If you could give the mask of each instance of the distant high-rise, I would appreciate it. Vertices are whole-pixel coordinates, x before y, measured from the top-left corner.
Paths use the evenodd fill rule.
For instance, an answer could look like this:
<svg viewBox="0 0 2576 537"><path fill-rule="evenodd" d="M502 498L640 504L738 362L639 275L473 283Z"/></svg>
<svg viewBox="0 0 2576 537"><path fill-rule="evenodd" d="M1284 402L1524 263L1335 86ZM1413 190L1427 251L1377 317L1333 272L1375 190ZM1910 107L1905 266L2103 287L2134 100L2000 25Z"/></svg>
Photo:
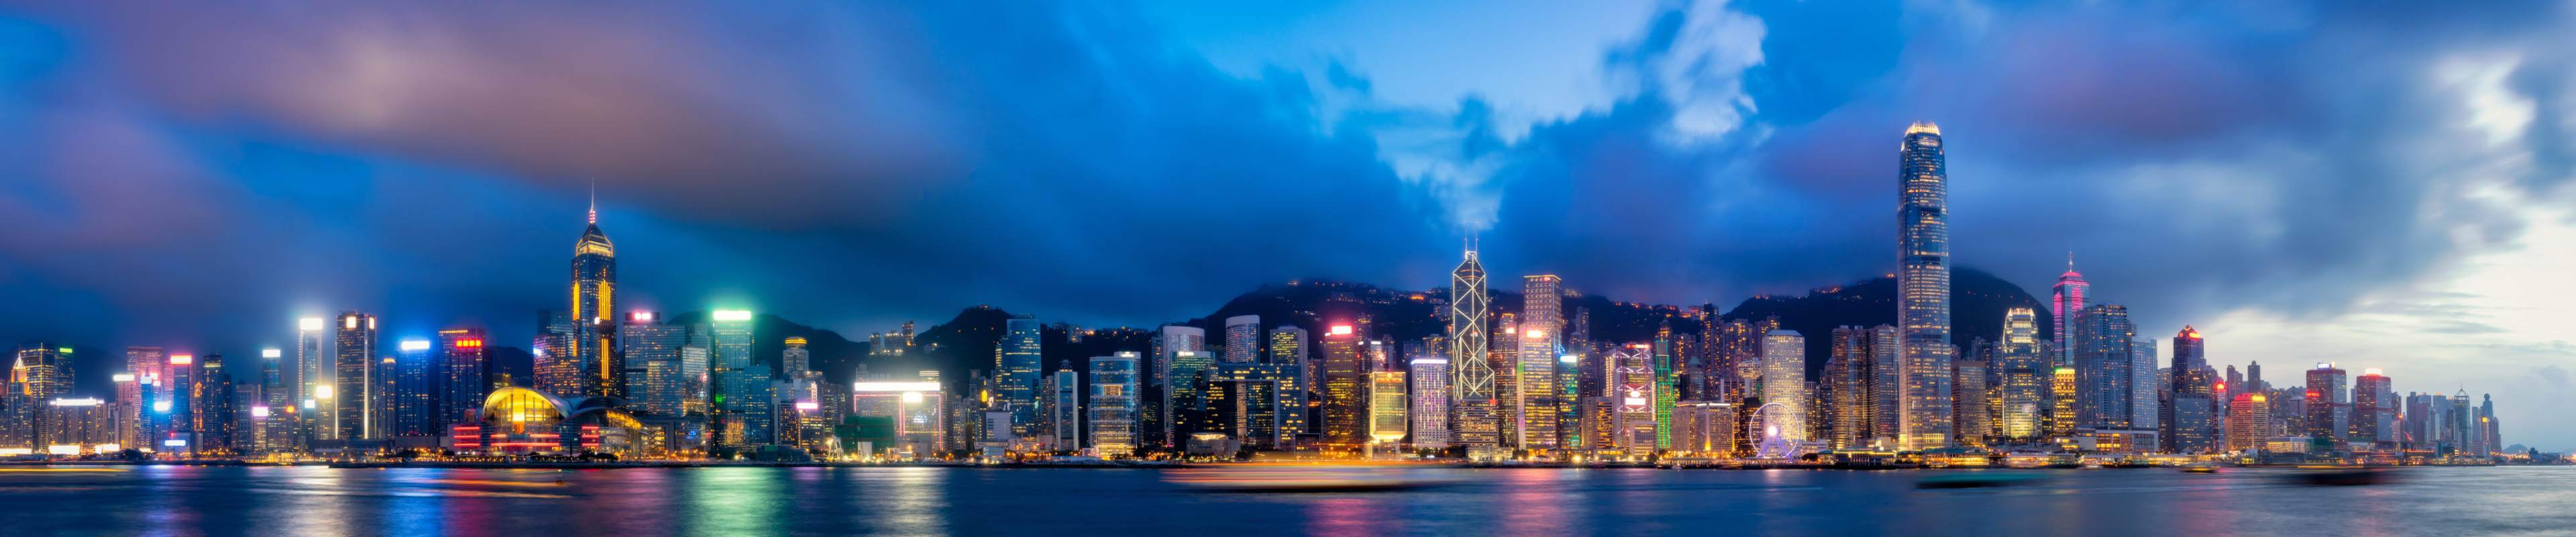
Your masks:
<svg viewBox="0 0 2576 537"><path fill-rule="evenodd" d="M1080 400L1082 390L1078 371L1072 368L1070 363L1066 363L1043 383L1048 389L1044 406L1046 411L1044 438L1048 439L1052 449L1062 451L1080 450L1084 430L1081 424L1082 415Z"/></svg>
<svg viewBox="0 0 2576 537"><path fill-rule="evenodd" d="M147 401L169 401L168 388L162 381L167 375L167 355L164 347L152 346L131 346L126 349L127 370L136 380L129 384L120 384L120 389L132 389L136 392L129 396L120 395L130 407L120 410L126 414L126 434L135 439L127 441L127 445L142 446L141 441L152 439L151 428L146 426L152 416Z"/></svg>
<svg viewBox="0 0 2576 537"><path fill-rule="evenodd" d="M1408 375L1411 408L1408 414L1411 420L1411 445L1417 449L1441 449L1451 445L1450 422L1450 398L1449 358L1445 356L1423 356L1412 359L1408 365Z"/></svg>
<svg viewBox="0 0 2576 537"><path fill-rule="evenodd" d="M332 402L326 403L334 406L328 439L355 440L368 438L368 432L374 430L371 420L374 414L369 407L372 395L370 374L374 360L377 335L377 319L371 315L353 311L339 313L336 324Z"/></svg>
<svg viewBox="0 0 2576 537"><path fill-rule="evenodd" d="M572 329L568 344L569 362L581 371L574 393L555 393L560 398L623 395L622 368L610 351L613 347L613 322L616 264L613 245L596 224L597 216L595 202L589 212L587 227L577 242L571 264L571 305L568 315Z"/></svg>
<svg viewBox="0 0 2576 537"><path fill-rule="evenodd" d="M2260 392L2243 392L2235 395L2228 409L2227 438L2223 449L2227 451L2245 452L2264 448L2271 434L2269 425L2271 421L2267 396Z"/></svg>
<svg viewBox="0 0 2576 537"><path fill-rule="evenodd" d="M1805 378L1804 339L1798 332L1783 329L1772 331L1764 336L1762 365L1762 402L1767 425L1777 425L1783 438L1794 440L1808 440L1808 430L1806 422L1808 397ZM1766 409L1775 403L1783 409L1776 414Z"/></svg>
<svg viewBox="0 0 2576 537"><path fill-rule="evenodd" d="M1557 376L1558 358L1562 351L1562 299L1561 280L1555 275L1534 275L1524 277L1523 305L1519 320L1515 378L1517 409L1515 443L1523 449L1547 449L1557 446L1559 429Z"/></svg>
<svg viewBox="0 0 2576 537"><path fill-rule="evenodd" d="M755 371L751 354L754 313L746 310L716 310L711 314L713 336L711 349L712 405L717 413L715 445L731 447L756 446L770 441L769 428L775 419L768 412L771 403L767 398L765 367Z"/></svg>
<svg viewBox="0 0 2576 537"><path fill-rule="evenodd" d="M690 325L662 324L657 314L650 312L631 312L620 326L617 338L621 360L629 370L626 376L626 391L628 400L647 415L665 417L682 415L686 375L684 371L683 349L692 343ZM699 370L704 371L704 357L700 355Z"/></svg>
<svg viewBox="0 0 2576 537"><path fill-rule="evenodd" d="M445 394L442 388L448 374L436 359L446 354L438 351L431 340L407 339L398 342L392 381L384 384L392 389L382 398L391 407L384 413L392 421L384 427L391 437L435 438L446 435L446 425L453 423L444 418L441 408Z"/></svg>
<svg viewBox="0 0 2576 537"><path fill-rule="evenodd" d="M1663 415L1670 412L1661 409L1659 392L1673 390L1674 386L1662 381L1654 364L1655 358L1647 349L1628 347L1615 350L1605 357L1615 366L1611 397L1615 410L1615 426L1606 444L1628 457L1642 459L1651 456L1660 445L1670 443L1663 430Z"/></svg>
<svg viewBox="0 0 2576 537"><path fill-rule="evenodd" d="M2350 420L2347 438L2354 442L2385 443L2394 444L2397 440L2397 404L2390 379L2375 369L2365 369L2363 375L2354 379L2350 396Z"/></svg>
<svg viewBox="0 0 2576 537"><path fill-rule="evenodd" d="M2214 420L2218 411L2211 388L2213 380L2204 377L2207 369L2203 336L2188 324L2173 339L2171 367L2172 384L2169 388L2169 420L2163 424L2162 436L2169 451L2180 453L2202 453L2223 449L2216 433ZM2235 417L2231 409L2229 418Z"/></svg>
<svg viewBox="0 0 2576 537"><path fill-rule="evenodd" d="M1090 443L1099 456L1107 458L1125 457L1134 454L1136 426L1137 352L1120 352L1113 356L1091 358L1089 423Z"/></svg>
<svg viewBox="0 0 2576 537"><path fill-rule="evenodd" d="M1993 427L1988 403L1986 382L1992 362L1982 359L1978 353L1971 353L1953 361L1954 444L1967 446L1984 447ZM1981 338L1976 342L1982 345L1990 345Z"/></svg>
<svg viewBox="0 0 2576 537"><path fill-rule="evenodd" d="M2000 407L1995 410L2001 421L1998 425L2002 438L2008 442L2030 442L2038 440L2045 434L2044 419L2050 404L2046 397L2053 360L2042 354L2042 346L2037 338L2035 313L2032 309L2015 307L2006 311L2003 336L1997 351L1996 363L1991 365L1997 372Z"/></svg>
<svg viewBox="0 0 2576 537"><path fill-rule="evenodd" d="M1204 329L1178 324L1168 324L1161 327L1156 344L1158 352L1154 358L1155 364L1155 371L1151 379L1153 385L1168 385L1172 375L1171 370L1172 358L1180 352L1202 352L1206 350L1206 334Z"/></svg>
<svg viewBox="0 0 2576 537"><path fill-rule="evenodd" d="M323 387L335 385L331 378L336 369L334 362L324 350L331 325L330 320L322 317L304 317L297 320L297 339L294 362L289 369L294 375L287 383L294 388L290 399L305 408L301 418L312 422L306 426L312 438L326 438L335 433L327 430L336 415L336 407L333 402L320 396Z"/></svg>
<svg viewBox="0 0 2576 537"><path fill-rule="evenodd" d="M1486 272L1478 261L1476 251L1472 248L1466 250L1464 260L1452 273L1447 330L1450 351L1451 401L1455 413L1451 422L1456 432L1454 440L1467 447L1471 458L1484 459L1495 457L1499 439L1495 409L1498 397L1495 384L1496 374L1489 357L1490 304Z"/></svg>
<svg viewBox="0 0 2576 537"><path fill-rule="evenodd" d="M1394 369L1382 369L1368 373L1368 408L1367 413L1369 441L1371 445L1391 445L1402 441L1409 433L1407 385L1404 370Z"/></svg>
<svg viewBox="0 0 2576 537"><path fill-rule="evenodd" d="M1225 342L1222 360L1226 363L1250 363L1256 361L1260 354L1261 338L1262 334L1260 317L1256 315L1244 315L1227 318L1224 327Z"/></svg>
<svg viewBox="0 0 2576 537"><path fill-rule="evenodd" d="M488 353L484 332L478 328L453 328L439 331L435 347L441 358L439 366L443 369L433 427L440 431L451 425L479 422L482 404L493 388L496 373Z"/></svg>
<svg viewBox="0 0 2576 537"><path fill-rule="evenodd" d="M1953 440L1952 375L1951 310L1949 302L1951 261L1948 241L1945 156L1939 127L1926 121L1909 126L1900 147L1900 176L1898 312L1901 347L1900 370L1903 403L1900 408L1900 444L1907 449L1927 449L1949 446Z"/></svg>
<svg viewBox="0 0 2576 537"><path fill-rule="evenodd" d="M2078 348L2074 367L2078 375L2077 426L2101 429L2129 429L2133 427L2135 390L2152 386L2138 386L2131 367L2135 361L2133 346L2135 335L2125 307L2117 304L2095 304L2087 307L2074 328L2075 336L2072 340Z"/></svg>
<svg viewBox="0 0 2576 537"><path fill-rule="evenodd" d="M2058 352L2051 365L2055 367L2073 367L2077 347L2072 344L2076 317L2080 316L2087 306L2086 297L2089 285L2075 269L2072 254L2069 253L2067 272L2063 273L2052 287L2052 306L2054 329L2053 336L2058 343Z"/></svg>
<svg viewBox="0 0 2576 537"><path fill-rule="evenodd" d="M190 397L192 428L196 433L195 442L190 447L199 452L222 454L234 453L235 446L237 405L236 392L230 375L224 368L226 361L222 354L208 354L197 360Z"/></svg>
<svg viewBox="0 0 2576 537"><path fill-rule="evenodd" d="M995 380L999 399L1009 402L1014 435L1022 437L1036 437L1036 386L1041 373L1042 359L1041 339L1043 327L1034 316L1016 315L1008 319L998 349Z"/></svg>
<svg viewBox="0 0 2576 537"><path fill-rule="evenodd" d="M2350 401L2348 395L2346 372L2333 364L2320 362L2306 373L2306 434L2312 438L2329 440L2337 450L2342 449L2349 430L2350 418Z"/></svg>
<svg viewBox="0 0 2576 537"><path fill-rule="evenodd" d="M1359 345L1359 337L1352 325L1333 325L1326 333L1323 344L1322 391L1324 395L1321 429L1324 445L1347 449L1359 449L1367 438L1362 416L1366 388Z"/></svg>
<svg viewBox="0 0 2576 537"><path fill-rule="evenodd" d="M1311 341L1309 332L1296 326L1282 326L1270 331L1267 362L1272 364L1302 366L1308 363L1309 346Z"/></svg>
<svg viewBox="0 0 2576 537"><path fill-rule="evenodd" d="M1175 354L1170 361L1171 383L1162 392L1165 398L1163 406L1168 411L1163 414L1165 430L1164 438L1183 439L1194 433L1211 432L1216 426L1208 412L1207 384L1212 378L1209 374L1218 363L1218 358L1212 353L1205 351L1186 351Z"/></svg>

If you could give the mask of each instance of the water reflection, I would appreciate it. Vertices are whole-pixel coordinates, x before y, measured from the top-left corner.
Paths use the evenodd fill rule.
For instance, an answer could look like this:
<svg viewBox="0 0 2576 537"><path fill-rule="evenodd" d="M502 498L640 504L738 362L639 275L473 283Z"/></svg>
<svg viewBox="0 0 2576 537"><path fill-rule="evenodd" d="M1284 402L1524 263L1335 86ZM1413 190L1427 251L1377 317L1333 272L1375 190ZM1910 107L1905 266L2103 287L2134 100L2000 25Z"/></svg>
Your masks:
<svg viewBox="0 0 2576 537"><path fill-rule="evenodd" d="M1001 535L1569 535L1756 534L2221 535L2275 533L2350 535L2552 534L2576 526L2575 497L2563 484L2576 480L2576 468L2473 468L2417 470L2395 484L2354 487L2285 487L2259 472L2202 476L2154 470L2054 470L2046 482L2020 487L1931 491L1913 489L1922 472L1567 470L1533 469L1424 470L1466 478L1456 485L1399 491L1284 494L1206 493L1166 483L1154 470L895 468L724 468L561 471L192 467L152 467L80 472L0 472L0 535L639 535Z"/></svg>

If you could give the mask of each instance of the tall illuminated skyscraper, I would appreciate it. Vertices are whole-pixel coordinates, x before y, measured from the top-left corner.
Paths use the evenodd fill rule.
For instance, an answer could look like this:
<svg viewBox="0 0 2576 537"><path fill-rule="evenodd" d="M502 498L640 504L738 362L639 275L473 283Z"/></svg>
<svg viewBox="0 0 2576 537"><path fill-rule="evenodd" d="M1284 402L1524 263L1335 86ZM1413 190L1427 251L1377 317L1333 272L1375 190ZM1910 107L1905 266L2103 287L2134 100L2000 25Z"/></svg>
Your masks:
<svg viewBox="0 0 2576 537"><path fill-rule="evenodd" d="M2343 447L2350 427L2350 402L2348 396L2346 372L2333 364L2321 362L2306 373L2306 434L2312 438L2330 441L2337 451ZM2458 404L2462 407L2466 406L2464 391Z"/></svg>
<svg viewBox="0 0 2576 537"><path fill-rule="evenodd" d="M1463 262L1452 272L1447 331L1450 353L1451 405L1455 412L1451 422L1455 432L1454 441L1467 446L1471 458L1487 459L1495 456L1499 439L1494 411L1496 406L1495 373L1489 357L1490 299L1487 288L1487 276L1472 247L1465 251Z"/></svg>
<svg viewBox="0 0 2576 537"><path fill-rule="evenodd" d="M1777 403L1783 409L1776 414L1764 414L1777 420L1765 423L1779 426L1782 437L1792 440L1808 440L1807 418L1808 394L1806 390L1805 365L1805 345L1803 336L1797 332L1783 329L1771 331L1764 336L1762 366L1762 403L1765 408Z"/></svg>
<svg viewBox="0 0 2576 537"><path fill-rule="evenodd" d="M715 445L731 447L754 446L767 443L773 438L769 433L774 417L769 412L770 402L767 398L765 367L756 369L751 353L754 313L746 310L716 310L711 314L713 339L711 349L712 405L716 414Z"/></svg>
<svg viewBox="0 0 2576 537"><path fill-rule="evenodd" d="M1296 326L1282 326L1269 332L1269 350L1266 361L1273 364L1303 366L1309 362L1308 354L1311 338L1309 332Z"/></svg>
<svg viewBox="0 0 2576 537"><path fill-rule="evenodd" d="M1947 222L1945 155L1938 126L1920 121L1908 127L1900 147L1900 209L1898 213L1900 261L1898 273L1898 312L1901 343L1900 370L1902 401L1900 408L1900 444L1907 449L1926 449L1950 446L1953 436L1952 374L1951 311L1949 302L1951 266Z"/></svg>
<svg viewBox="0 0 2576 537"><path fill-rule="evenodd" d="M1243 315L1227 318L1224 327L1224 352L1221 358L1224 363L1234 364L1255 362L1259 359L1262 332L1260 318L1256 315Z"/></svg>
<svg viewBox="0 0 2576 537"><path fill-rule="evenodd" d="M1052 449L1062 451L1080 450L1083 436L1081 421L1082 415L1080 403L1081 388L1079 374L1069 362L1042 382L1046 390L1044 429L1042 437L1048 439Z"/></svg>
<svg viewBox="0 0 2576 537"><path fill-rule="evenodd" d="M1670 443L1662 429L1662 420L1669 412L1662 409L1660 392L1672 390L1671 384L1663 380L1655 365L1655 356L1646 349L1627 347L1612 351L1604 358L1614 365L1611 395L1615 410L1615 427L1607 444L1630 458L1641 459L1652 455L1660 445Z"/></svg>
<svg viewBox="0 0 2576 537"><path fill-rule="evenodd" d="M613 245L597 225L595 199L588 214L587 228L577 242L571 264L571 305L568 314L572 329L568 345L570 361L582 371L576 393L556 393L558 397L623 396L623 370L610 351L614 348L614 292L616 277L616 264Z"/></svg>
<svg viewBox="0 0 2576 537"><path fill-rule="evenodd" d="M208 354L195 361L189 397L191 428L196 434L190 447L200 453L229 454L233 452L236 427L236 395L230 375L224 369L226 361L221 354Z"/></svg>
<svg viewBox="0 0 2576 537"><path fill-rule="evenodd" d="M679 416L683 414L684 382L689 379L684 371L683 352L692 342L690 326L661 323L658 315L652 312L631 312L620 326L617 340L620 358L628 369L625 390L629 401L648 415L660 417Z"/></svg>
<svg viewBox="0 0 2576 537"><path fill-rule="evenodd" d="M1367 404L1365 391L1367 387L1362 365L1359 337L1352 325L1336 324L1327 331L1322 345L1324 361L1322 379L1324 396L1321 429L1323 444L1340 449L1359 449L1366 441L1366 424L1362 415Z"/></svg>
<svg viewBox="0 0 2576 537"><path fill-rule="evenodd" d="M357 440L369 438L368 433L374 430L370 405L373 392L371 378L377 341L377 318L371 315L351 311L338 314L336 323L334 368L331 402L325 403L334 406L327 438L338 440Z"/></svg>
<svg viewBox="0 0 2576 537"><path fill-rule="evenodd" d="M1404 371L1398 369L1386 368L1367 373L1367 430L1369 443L1372 447L1382 445L1391 446L1402 441L1409 433L1407 385Z"/></svg>
<svg viewBox="0 0 2576 537"><path fill-rule="evenodd" d="M2228 434L2223 449L2227 451L2244 452L2263 448L2270 437L2270 406L2264 393L2258 391L2238 392L2230 403L2226 430Z"/></svg>
<svg viewBox="0 0 2576 537"><path fill-rule="evenodd" d="M156 346L131 346L126 349L127 370L137 381L130 383L120 383L120 389L130 387L137 393L125 398L131 408L121 409L126 415L128 434L137 439L127 444L141 446L140 440L149 440L152 435L145 425L152 416L147 404L138 404L145 401L165 401L170 399L166 393L150 393L148 399L142 391L165 392L169 389L161 383L161 379L166 378L167 356L165 348Z"/></svg>
<svg viewBox="0 0 2576 537"><path fill-rule="evenodd" d="M2050 374L2053 370L2052 359L2042 354L2042 346L2037 338L2035 313L2031 308L2008 308L2005 317L2004 328L1994 367L2000 380L1998 415L2001 421L1998 425L2004 442L2033 442L2045 435L2044 419L2050 405L2047 397Z"/></svg>
<svg viewBox="0 0 2576 537"><path fill-rule="evenodd" d="M2076 349L2072 335L2075 328L2075 320L2087 306L2086 297L2089 285L2075 269L2071 252L2068 258L2068 270L2058 278L2052 289L2053 336L2058 343L2056 355L2051 366L2056 367L2073 367Z"/></svg>
<svg viewBox="0 0 2576 537"><path fill-rule="evenodd" d="M2216 425L2213 421L2219 412L2211 389L2214 379L2206 378L2207 367L2203 336L2188 324L2173 339L2170 396L2167 400L2169 418L2163 425L2162 436L2171 453L2203 453L2223 449L2223 443L2216 435Z"/></svg>
<svg viewBox="0 0 2576 537"><path fill-rule="evenodd" d="M493 388L496 374L488 354L483 330L476 328L452 328L439 331L434 345L441 358L438 363L440 379L436 397L440 399L431 422L434 430L443 430L449 426L462 423L474 423L479 420L482 404Z"/></svg>
<svg viewBox="0 0 2576 537"><path fill-rule="evenodd" d="M1042 365L1041 339L1043 327L1034 316L1016 315L1007 320L998 351L995 379L999 396L1010 404L1012 432L1019 437L1033 438L1039 435L1035 425L1037 414L1037 387Z"/></svg>
<svg viewBox="0 0 2576 537"><path fill-rule="evenodd" d="M2104 303L2088 306L2074 328L2074 343L2078 349L2074 366L2079 377L2077 426L2101 429L2129 429L2133 427L2135 390L2142 388L2153 389L2152 383L2139 385L2133 370L2135 358L2132 348L2135 334L2124 306Z"/></svg>
<svg viewBox="0 0 2576 537"><path fill-rule="evenodd" d="M1525 276L1516 362L1515 397L1519 414L1516 418L1515 443L1522 449L1551 449L1559 445L1558 362L1562 352L1562 299L1561 280L1555 275Z"/></svg>
<svg viewBox="0 0 2576 537"><path fill-rule="evenodd" d="M383 398L391 406L385 414L392 420L386 428L394 437L436 438L445 434L445 426L451 423L443 417L443 384L447 373L436 359L446 354L437 351L433 341L422 339L408 339L398 342L393 382L386 383L392 391Z"/></svg>
<svg viewBox="0 0 2576 537"><path fill-rule="evenodd" d="M1090 362L1089 442L1098 455L1105 458L1117 458L1131 456L1135 451L1137 374L1138 353L1121 352L1112 356L1094 357Z"/></svg>
<svg viewBox="0 0 2576 537"><path fill-rule="evenodd" d="M336 417L336 408L332 401L321 396L324 386L334 386L332 378L335 368L332 360L324 349L331 328L330 319L319 317L304 317L297 320L297 339L294 362L288 370L295 375L287 382L293 389L292 400L305 407L300 417L311 423L307 428L311 438L327 438L336 433L328 430Z"/></svg>
<svg viewBox="0 0 2576 537"><path fill-rule="evenodd" d="M2352 442L2386 443L2393 445L2397 440L2397 404L2391 381L2378 368L2365 369L2363 375L2354 379L2350 401L2350 420L2348 435Z"/></svg>
<svg viewBox="0 0 2576 537"><path fill-rule="evenodd" d="M1423 356L1414 358L1408 365L1408 378L1410 390L1411 445L1417 449L1442 449L1451 445L1450 416L1449 358L1445 356Z"/></svg>

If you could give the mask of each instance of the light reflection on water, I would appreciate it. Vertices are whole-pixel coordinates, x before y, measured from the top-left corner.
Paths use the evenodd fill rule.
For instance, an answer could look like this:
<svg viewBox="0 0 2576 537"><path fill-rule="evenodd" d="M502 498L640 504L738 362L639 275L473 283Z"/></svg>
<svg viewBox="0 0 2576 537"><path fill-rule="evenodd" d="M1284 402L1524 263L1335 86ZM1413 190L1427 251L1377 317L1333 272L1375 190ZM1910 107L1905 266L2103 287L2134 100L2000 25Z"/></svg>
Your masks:
<svg viewBox="0 0 2576 537"><path fill-rule="evenodd" d="M2576 525L2576 496L2563 484L2576 481L2576 468L2433 468L2409 470L2398 483L2360 487L2297 487L2259 471L2191 475L2169 470L2064 470L2018 487L1928 491L1913 488L1928 472L1417 469L1460 479L1454 484L1404 492L1284 494L1207 493L1165 482L1154 470L903 468L724 468L587 470L583 471L190 467L141 467L109 472L0 472L0 534L223 535L772 535L776 534L985 535L1044 531L1050 534L1383 535L1612 535L1743 533L1791 535L1904 534L2219 535L2286 532L2356 536L2562 532Z"/></svg>

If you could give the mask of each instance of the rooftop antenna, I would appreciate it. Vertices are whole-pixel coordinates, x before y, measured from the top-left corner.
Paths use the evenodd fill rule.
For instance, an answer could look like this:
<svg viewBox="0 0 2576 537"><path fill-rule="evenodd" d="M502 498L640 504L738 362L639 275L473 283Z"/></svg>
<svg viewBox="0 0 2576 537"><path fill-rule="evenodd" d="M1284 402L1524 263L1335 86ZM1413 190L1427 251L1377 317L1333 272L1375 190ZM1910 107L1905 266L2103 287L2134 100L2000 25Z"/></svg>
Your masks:
<svg viewBox="0 0 2576 537"><path fill-rule="evenodd" d="M587 223L595 225L597 220L596 203L596 178L589 179L589 206L587 219Z"/></svg>

